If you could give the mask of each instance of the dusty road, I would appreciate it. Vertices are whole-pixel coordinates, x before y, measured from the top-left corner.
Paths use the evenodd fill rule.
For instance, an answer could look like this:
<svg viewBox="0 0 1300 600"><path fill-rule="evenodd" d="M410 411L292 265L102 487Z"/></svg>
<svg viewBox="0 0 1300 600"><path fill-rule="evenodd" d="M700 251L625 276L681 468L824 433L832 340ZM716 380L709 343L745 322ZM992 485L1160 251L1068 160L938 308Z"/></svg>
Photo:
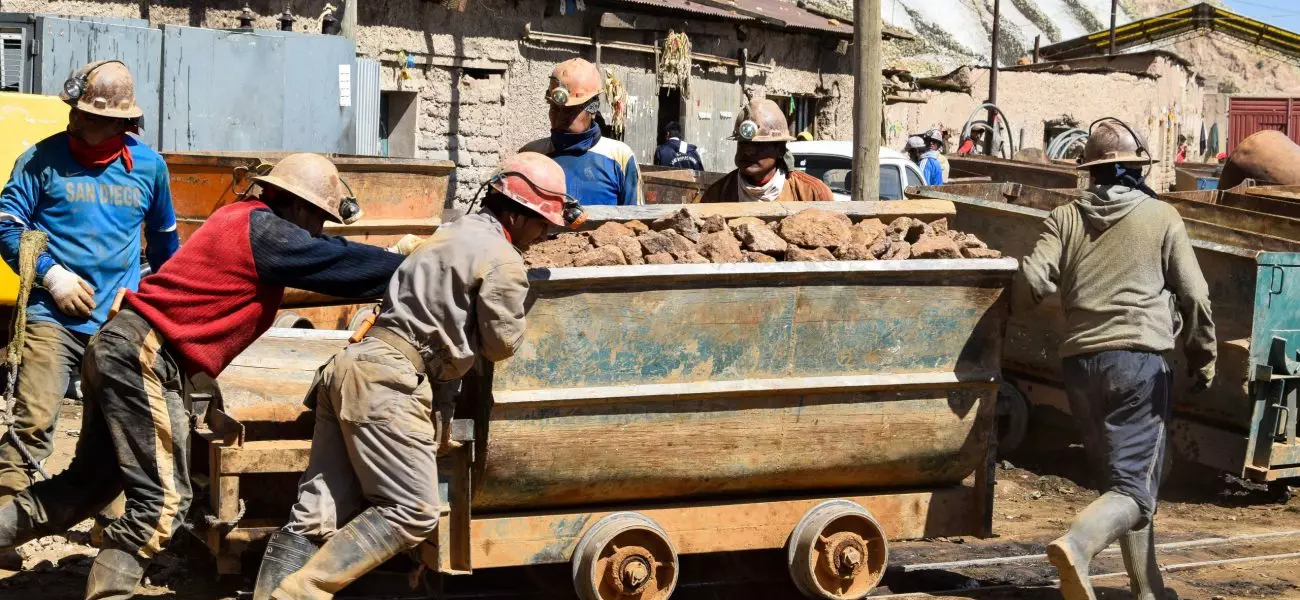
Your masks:
<svg viewBox="0 0 1300 600"><path fill-rule="evenodd" d="M1036 451L1004 463L998 472L993 540L958 538L893 544L890 571L877 595L911 598L1032 599L1055 600L1061 598L1049 583L1055 573L1043 559L1004 564L904 571L904 566L988 558L1041 554L1046 543L1066 529L1074 513L1097 496L1085 487L1081 474L1082 450L1076 447L1055 451ZM1265 491L1213 474L1182 472L1162 492L1163 502L1157 520L1158 543L1195 542L1194 546L1162 550L1160 563L1166 567L1248 557L1285 555L1300 552L1300 502L1287 506L1273 503ZM0 600L46 600L80 598L94 549L89 545L89 522L67 535L44 538L22 547L23 571L0 570ZM684 559L677 599L796 599L778 552ZM1166 585L1179 599L1300 598L1300 558L1293 557L1189 568L1166 573ZM201 544L185 535L150 570L141 597L181 600L210 600L236 598L239 591L250 589L248 578L217 578ZM470 578L446 581L444 589L455 598L572 598L567 565L539 569L482 572ZM1100 600L1130 598L1118 551L1098 558L1093 574L1122 573L1097 580ZM58 437L59 449L48 466L55 472L69 462L80 418L79 405L66 406ZM1213 538L1289 533L1293 535L1223 542L1205 542ZM381 583L405 582L405 573L394 573Z"/></svg>

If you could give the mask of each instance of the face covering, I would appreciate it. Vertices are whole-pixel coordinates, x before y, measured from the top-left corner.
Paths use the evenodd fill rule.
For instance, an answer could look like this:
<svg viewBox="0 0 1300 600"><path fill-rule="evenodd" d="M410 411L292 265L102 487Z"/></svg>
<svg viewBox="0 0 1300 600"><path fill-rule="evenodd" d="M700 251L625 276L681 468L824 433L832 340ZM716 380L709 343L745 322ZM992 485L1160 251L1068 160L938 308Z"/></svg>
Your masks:
<svg viewBox="0 0 1300 600"><path fill-rule="evenodd" d="M786 174L780 165L774 170L766 183L756 186L750 185L739 173L735 174L739 181L738 190L739 200L743 202L755 201L768 202L778 201L786 180Z"/></svg>
<svg viewBox="0 0 1300 600"><path fill-rule="evenodd" d="M1142 166L1129 166L1122 163L1113 163L1105 165L1100 165L1092 170L1093 183L1097 185L1108 186L1118 185L1142 191L1153 198L1159 195L1145 184L1145 178Z"/></svg>
<svg viewBox="0 0 1300 600"><path fill-rule="evenodd" d="M98 144L93 145L89 144L76 135L69 132L68 136L71 154L78 164L87 169L102 168L114 162L120 157L123 161L126 171L130 172L133 167L133 159L129 149L126 145L126 134L115 135Z"/></svg>

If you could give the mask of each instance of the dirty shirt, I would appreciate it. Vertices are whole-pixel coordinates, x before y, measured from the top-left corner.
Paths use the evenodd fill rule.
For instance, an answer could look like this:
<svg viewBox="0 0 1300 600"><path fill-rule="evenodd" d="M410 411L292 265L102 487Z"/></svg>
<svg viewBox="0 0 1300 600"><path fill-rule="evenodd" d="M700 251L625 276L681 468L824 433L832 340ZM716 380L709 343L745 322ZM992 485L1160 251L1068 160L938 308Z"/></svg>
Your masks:
<svg viewBox="0 0 1300 600"><path fill-rule="evenodd" d="M623 142L603 137L598 126L594 125L583 133L552 132L550 137L537 140L524 146L520 151L538 152L549 156L562 167L566 175L567 194L577 198L582 205L644 205L644 200L638 168L633 151Z"/></svg>
<svg viewBox="0 0 1300 600"><path fill-rule="evenodd" d="M1189 367L1212 379L1217 348L1208 288L1181 218L1173 207L1138 190L1122 186L1094 186L1088 194L1074 202L1054 209L1043 223L1043 230L1032 253L1024 258L1014 287L1017 310L1034 306L1059 290L1067 322L1067 332L1059 353L1062 358L1111 350L1124 350L1160 353L1173 350L1180 317Z"/></svg>
<svg viewBox="0 0 1300 600"><path fill-rule="evenodd" d="M450 381L464 376L479 354L494 363L512 356L522 341L525 328L525 305L529 284L522 256L508 240L500 222L489 211L481 211L461 218L443 226L404 261L388 285L375 326L389 329L410 343L425 361L426 371L437 381Z"/></svg>
<svg viewBox="0 0 1300 600"><path fill-rule="evenodd" d="M119 287L135 290L141 278L141 226L147 245L146 257L152 269L157 270L171 257L179 245L167 167L162 157L134 136L125 136L134 164L129 172L121 158L105 166L87 169L74 160L66 131L43 139L19 157L10 178L0 194L0 256L17 273L21 234L31 228L48 234L47 250L37 259L36 282L28 306L28 320L54 322L74 332L93 335L106 320ZM50 294L39 286L46 272L57 263L86 281L95 291L95 308L88 319L61 313Z"/></svg>

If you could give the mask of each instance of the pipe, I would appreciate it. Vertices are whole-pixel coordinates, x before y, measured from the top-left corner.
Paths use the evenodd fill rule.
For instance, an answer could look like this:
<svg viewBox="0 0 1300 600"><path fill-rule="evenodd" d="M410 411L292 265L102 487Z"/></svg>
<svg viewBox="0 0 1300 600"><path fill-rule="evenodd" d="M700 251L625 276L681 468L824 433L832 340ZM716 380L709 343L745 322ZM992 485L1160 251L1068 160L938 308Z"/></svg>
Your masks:
<svg viewBox="0 0 1300 600"><path fill-rule="evenodd" d="M992 32L992 48L990 57L991 61L989 85L988 103L991 107L988 112L987 121L992 124L996 122L994 111L996 107L997 99L999 67L998 56L998 49L1000 41L1000 8L1001 0L994 0ZM985 142L985 154L991 156L995 146L996 129ZM1009 124L1008 122L1008 134L1010 134ZM1010 155L1014 156L1014 149Z"/></svg>
<svg viewBox="0 0 1300 600"><path fill-rule="evenodd" d="M992 103L984 103L975 109L968 118L962 130L961 139L968 137L974 125L982 123L986 125L990 133L989 138L995 141L1000 141L1000 134L994 124L996 120L991 116L989 121L976 120L976 115L982 110L987 109L991 115L1001 115L1002 127L1006 129L1008 141L1012 138L1012 129L1010 121L1002 110ZM1001 156L1009 159L1015 155L1014 140L1009 143L1010 148L1004 148L999 144Z"/></svg>
<svg viewBox="0 0 1300 600"><path fill-rule="evenodd" d="M1035 554L948 562L907 565L901 567L902 572L910 572L971 567L980 567L1046 560L1047 554ZM1155 545L1156 550L1168 550L1205 547L1239 542L1300 536L1300 530L1281 531L1238 536L1205 538L1180 542L1172 542ZM1118 546L1104 550L1100 554L1112 554L1119 551Z"/></svg>
<svg viewBox="0 0 1300 600"><path fill-rule="evenodd" d="M1109 36L1108 54L1113 57L1115 53L1117 18L1118 0L1112 0Z"/></svg>
<svg viewBox="0 0 1300 600"><path fill-rule="evenodd" d="M1049 145L1046 153L1049 160L1061 160L1067 158L1068 151L1077 144L1086 144L1089 135L1088 132L1078 128L1074 128L1063 132L1054 138Z"/></svg>
<svg viewBox="0 0 1300 600"><path fill-rule="evenodd" d="M878 200L880 195L879 162L883 113L882 48L881 0L857 0L854 4L855 77L854 82L854 143L853 170L855 174L852 198L857 201Z"/></svg>

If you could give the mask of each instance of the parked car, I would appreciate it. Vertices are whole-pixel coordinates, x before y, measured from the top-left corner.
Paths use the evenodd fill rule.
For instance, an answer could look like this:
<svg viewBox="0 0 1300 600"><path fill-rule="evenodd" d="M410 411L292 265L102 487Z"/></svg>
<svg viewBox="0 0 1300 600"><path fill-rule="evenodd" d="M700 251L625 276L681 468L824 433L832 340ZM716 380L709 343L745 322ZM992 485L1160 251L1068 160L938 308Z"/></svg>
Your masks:
<svg viewBox="0 0 1300 600"><path fill-rule="evenodd" d="M853 143L849 141L800 141L787 143L787 148L794 158L794 163L791 167L819 178L831 188L836 201L851 201ZM906 187L925 185L921 171L906 155L896 150L882 147L880 151L880 199L899 200L905 198L904 191Z"/></svg>

